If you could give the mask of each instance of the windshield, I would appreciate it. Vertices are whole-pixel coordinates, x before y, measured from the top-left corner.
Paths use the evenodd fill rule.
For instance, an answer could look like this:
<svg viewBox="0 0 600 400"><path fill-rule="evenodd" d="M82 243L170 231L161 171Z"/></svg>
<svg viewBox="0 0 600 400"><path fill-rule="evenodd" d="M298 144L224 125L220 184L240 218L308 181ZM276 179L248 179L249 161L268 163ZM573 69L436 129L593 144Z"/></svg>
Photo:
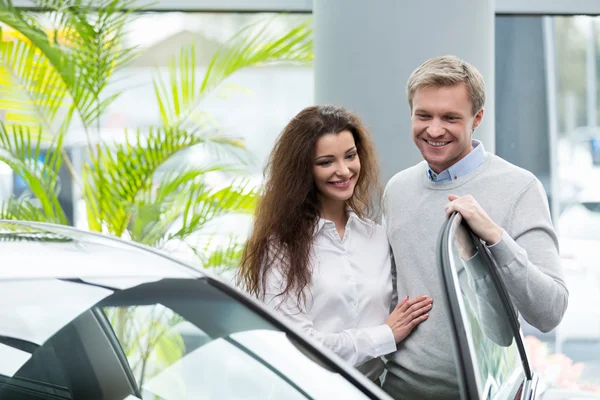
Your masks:
<svg viewBox="0 0 600 400"><path fill-rule="evenodd" d="M10 300L4 295L0 310L0 399L60 398L71 399L180 399L277 398L294 399L317 398L365 398L364 394L339 374L320 363L312 350L291 338L288 334L204 279L149 279L144 283L138 277L128 285L127 279L94 281L39 280L0 282L0 290L11 288L16 296Z"/></svg>

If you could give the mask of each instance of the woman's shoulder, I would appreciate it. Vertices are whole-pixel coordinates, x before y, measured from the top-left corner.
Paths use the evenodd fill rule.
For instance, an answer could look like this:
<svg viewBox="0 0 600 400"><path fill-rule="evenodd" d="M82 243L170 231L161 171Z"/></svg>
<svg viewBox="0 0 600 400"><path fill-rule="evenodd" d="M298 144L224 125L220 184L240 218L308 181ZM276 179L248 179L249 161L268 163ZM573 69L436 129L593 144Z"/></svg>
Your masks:
<svg viewBox="0 0 600 400"><path fill-rule="evenodd" d="M386 232L384 227L379 223L369 218L365 217L360 217L356 216L357 223L365 228L365 233L369 235L370 237L375 236L375 237L387 240Z"/></svg>

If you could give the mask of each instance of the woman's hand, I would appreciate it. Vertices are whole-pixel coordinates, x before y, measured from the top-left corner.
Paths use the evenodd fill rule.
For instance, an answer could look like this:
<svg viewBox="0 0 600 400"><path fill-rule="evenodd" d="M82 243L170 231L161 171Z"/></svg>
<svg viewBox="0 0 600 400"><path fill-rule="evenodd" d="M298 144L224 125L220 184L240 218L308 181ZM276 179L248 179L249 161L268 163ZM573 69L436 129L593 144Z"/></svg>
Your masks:
<svg viewBox="0 0 600 400"><path fill-rule="evenodd" d="M385 322L392 330L396 343L398 343L405 339L412 331L416 326L427 319L429 315L428 313L431 309L433 300L424 295L411 300L408 296L400 302L398 304Z"/></svg>

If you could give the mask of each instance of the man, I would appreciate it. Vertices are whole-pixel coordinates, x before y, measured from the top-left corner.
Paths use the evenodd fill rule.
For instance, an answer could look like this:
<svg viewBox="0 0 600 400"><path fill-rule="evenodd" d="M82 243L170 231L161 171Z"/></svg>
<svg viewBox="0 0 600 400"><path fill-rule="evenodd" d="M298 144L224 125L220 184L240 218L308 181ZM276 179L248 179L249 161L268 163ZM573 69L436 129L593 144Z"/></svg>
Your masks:
<svg viewBox="0 0 600 400"><path fill-rule="evenodd" d="M422 324L398 346L398 351L389 356L384 389L396 398L417 399L455 399L459 396L454 357L449 332L449 317L443 296L441 278L436 266L436 239L444 220L455 211L460 213L477 236L484 241L497 261L499 272L516 308L529 323L546 333L559 324L567 307L568 293L561 273L557 239L551 220L545 192L541 184L533 174L485 151L482 143L472 139L472 134L481 122L484 114L485 91L483 77L472 65L453 56L443 56L426 61L411 74L407 84L407 94L411 114L413 138L425 161L395 175L388 183L384 197L385 225L396 263L398 299L423 293L433 298L434 302L428 321Z"/></svg>

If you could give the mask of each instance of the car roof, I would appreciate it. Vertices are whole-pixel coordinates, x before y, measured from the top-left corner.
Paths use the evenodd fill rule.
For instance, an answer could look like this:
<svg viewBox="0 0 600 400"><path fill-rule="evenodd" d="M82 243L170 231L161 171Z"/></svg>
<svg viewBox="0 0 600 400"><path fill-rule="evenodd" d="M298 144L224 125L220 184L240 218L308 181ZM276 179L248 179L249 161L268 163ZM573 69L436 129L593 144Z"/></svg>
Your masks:
<svg viewBox="0 0 600 400"><path fill-rule="evenodd" d="M205 276L202 272L155 249L99 233L87 231L62 225L23 221L14 221L0 220L0 279L47 278L72 278L109 277L122 278L152 277L189 278Z"/></svg>

